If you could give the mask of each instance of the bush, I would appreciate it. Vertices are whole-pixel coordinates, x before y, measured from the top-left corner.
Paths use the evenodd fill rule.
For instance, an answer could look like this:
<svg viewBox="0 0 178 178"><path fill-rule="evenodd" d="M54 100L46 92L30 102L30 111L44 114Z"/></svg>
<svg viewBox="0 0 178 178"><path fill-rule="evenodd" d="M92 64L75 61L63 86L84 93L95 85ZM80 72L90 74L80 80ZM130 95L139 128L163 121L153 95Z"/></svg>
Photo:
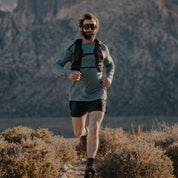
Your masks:
<svg viewBox="0 0 178 178"><path fill-rule="evenodd" d="M152 131L148 133L144 133L141 135L141 139L151 143L154 143L156 147L159 147L166 151L166 155L173 161L174 170L174 174L177 178L178 176L178 143L178 124L172 125L174 126L169 126L165 124L159 124L159 125L158 129L152 130Z"/></svg>
<svg viewBox="0 0 178 178"><path fill-rule="evenodd" d="M62 137L55 136L46 129L39 129L35 131L26 127L19 126L7 130L1 133L0 140L0 177L33 177L37 178L46 177L50 178L51 177L57 177L62 163L67 163L65 162L72 161L76 156L76 151L69 146Z"/></svg>
<svg viewBox="0 0 178 178"><path fill-rule="evenodd" d="M175 177L178 177L178 142L174 142L173 144L169 146L166 150L166 154L170 157L173 162L174 169L174 173Z"/></svg>
<svg viewBox="0 0 178 178"><path fill-rule="evenodd" d="M122 128L118 129L104 128L106 129L101 129L100 132L100 142L98 152L98 157L106 156L105 155L106 153L114 151L120 148L123 144L127 144L129 141L127 135L125 133Z"/></svg>
<svg viewBox="0 0 178 178"><path fill-rule="evenodd" d="M178 124L176 124L173 126L169 126L165 124L160 124L158 129L152 130L151 132L147 133L143 133L142 135L142 139L147 140L145 141L155 143L155 146L158 146L162 148L163 149L165 149L171 145L175 142L178 142Z"/></svg>
<svg viewBox="0 0 178 178"><path fill-rule="evenodd" d="M124 145L122 145L120 149L118 149L112 153L112 152L108 153L102 161L97 165L98 176L105 178L111 177L116 178L137 178L135 177L142 178L140 177L148 178L150 177L173 178L173 171L172 162L169 158L164 155L164 151L161 151L163 150L157 148L152 144L141 141L141 142L137 140L138 141L133 141L128 144Z"/></svg>

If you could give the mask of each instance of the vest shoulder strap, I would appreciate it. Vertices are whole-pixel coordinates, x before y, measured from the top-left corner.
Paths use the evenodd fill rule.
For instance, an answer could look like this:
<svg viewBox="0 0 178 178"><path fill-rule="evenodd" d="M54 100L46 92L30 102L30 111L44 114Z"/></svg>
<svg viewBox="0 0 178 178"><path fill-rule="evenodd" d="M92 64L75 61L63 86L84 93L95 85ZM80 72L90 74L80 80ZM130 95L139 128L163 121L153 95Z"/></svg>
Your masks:
<svg viewBox="0 0 178 178"><path fill-rule="evenodd" d="M74 44L75 44L74 55L74 61L71 66L71 70L75 70L80 71L81 63L83 52L81 45L82 43L82 39L77 39Z"/></svg>
<svg viewBox="0 0 178 178"><path fill-rule="evenodd" d="M98 71L102 72L100 71L103 71L104 64L103 66L104 59L103 54L101 48L101 44L102 42L96 39L95 40L95 46L94 50L95 58L95 63L98 70Z"/></svg>
<svg viewBox="0 0 178 178"><path fill-rule="evenodd" d="M71 45L70 49L75 43L74 56L74 61L71 66L71 70L76 70L80 71L82 59L83 53L82 46L81 48L82 44L82 39L78 39ZM97 67L98 71L102 71L103 69L103 60L104 62L103 55L101 49L101 44L102 42L96 39L95 40L95 45L94 49L95 61L96 69Z"/></svg>

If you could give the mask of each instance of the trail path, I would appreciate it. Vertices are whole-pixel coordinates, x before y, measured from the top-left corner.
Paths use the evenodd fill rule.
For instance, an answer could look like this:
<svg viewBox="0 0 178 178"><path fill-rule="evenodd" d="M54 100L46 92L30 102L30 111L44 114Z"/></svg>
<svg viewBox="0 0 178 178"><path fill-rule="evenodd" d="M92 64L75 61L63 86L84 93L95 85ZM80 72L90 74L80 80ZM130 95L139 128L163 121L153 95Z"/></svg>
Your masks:
<svg viewBox="0 0 178 178"><path fill-rule="evenodd" d="M75 163L73 163L67 166L65 166L63 173L58 177L61 178L84 178L84 174L86 165L86 160L82 159L84 160L81 160Z"/></svg>
<svg viewBox="0 0 178 178"><path fill-rule="evenodd" d="M86 163L84 162L78 162L71 164L66 167L67 168L64 172L63 175L60 176L60 178L84 178L84 174Z"/></svg>
<svg viewBox="0 0 178 178"><path fill-rule="evenodd" d="M63 166L61 174L58 178L84 178L84 173L86 165L86 162L87 160L83 158L77 160L75 161L77 162L66 165ZM73 145L77 145L79 143L79 139L75 138L70 138L66 140L70 141L68 142L75 144Z"/></svg>

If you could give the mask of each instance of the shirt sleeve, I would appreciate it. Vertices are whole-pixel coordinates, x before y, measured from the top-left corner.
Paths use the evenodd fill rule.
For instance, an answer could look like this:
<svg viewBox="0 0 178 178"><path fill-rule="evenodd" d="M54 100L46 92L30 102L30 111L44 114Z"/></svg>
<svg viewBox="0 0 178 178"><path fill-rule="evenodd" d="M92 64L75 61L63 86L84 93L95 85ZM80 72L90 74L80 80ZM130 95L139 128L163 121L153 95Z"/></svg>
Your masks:
<svg viewBox="0 0 178 178"><path fill-rule="evenodd" d="M111 56L110 55L108 48L105 44L104 46L105 49L104 54L104 65L106 69L106 76L110 78L111 78L112 81L113 77L115 69L115 65L113 61Z"/></svg>
<svg viewBox="0 0 178 178"><path fill-rule="evenodd" d="M60 56L58 56L52 67L52 72L58 76L61 77L68 77L69 73L70 75L71 70L69 69L64 68L65 64L70 61L71 61L72 56L72 52L67 48Z"/></svg>

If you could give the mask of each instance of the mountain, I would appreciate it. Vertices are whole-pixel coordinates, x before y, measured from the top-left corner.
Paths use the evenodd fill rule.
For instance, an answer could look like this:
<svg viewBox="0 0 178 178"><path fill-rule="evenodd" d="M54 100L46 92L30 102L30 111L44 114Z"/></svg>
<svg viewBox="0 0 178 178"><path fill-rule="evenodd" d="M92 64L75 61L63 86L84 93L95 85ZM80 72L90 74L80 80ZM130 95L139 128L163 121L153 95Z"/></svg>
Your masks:
<svg viewBox="0 0 178 178"><path fill-rule="evenodd" d="M68 102L68 94L71 83L68 79L58 78L52 74L51 69L53 63L58 55L79 36L77 22L80 15L85 12L92 12L100 19L100 30L98 34L98 38L107 44L116 66L116 70L112 86L108 91L108 115L178 115L178 62L177 58L178 54L178 12L178 6L177 1L169 0L136 0L131 1L119 0L121 1L113 0L108 1L102 0L92 1L80 0L19 0L17 6L12 13L4 12L0 12L0 102L0 116L39 116L43 117L56 116L64 116L69 115Z"/></svg>
<svg viewBox="0 0 178 178"><path fill-rule="evenodd" d="M17 4L17 0L0 0L0 10L2 11L11 12L16 8Z"/></svg>

